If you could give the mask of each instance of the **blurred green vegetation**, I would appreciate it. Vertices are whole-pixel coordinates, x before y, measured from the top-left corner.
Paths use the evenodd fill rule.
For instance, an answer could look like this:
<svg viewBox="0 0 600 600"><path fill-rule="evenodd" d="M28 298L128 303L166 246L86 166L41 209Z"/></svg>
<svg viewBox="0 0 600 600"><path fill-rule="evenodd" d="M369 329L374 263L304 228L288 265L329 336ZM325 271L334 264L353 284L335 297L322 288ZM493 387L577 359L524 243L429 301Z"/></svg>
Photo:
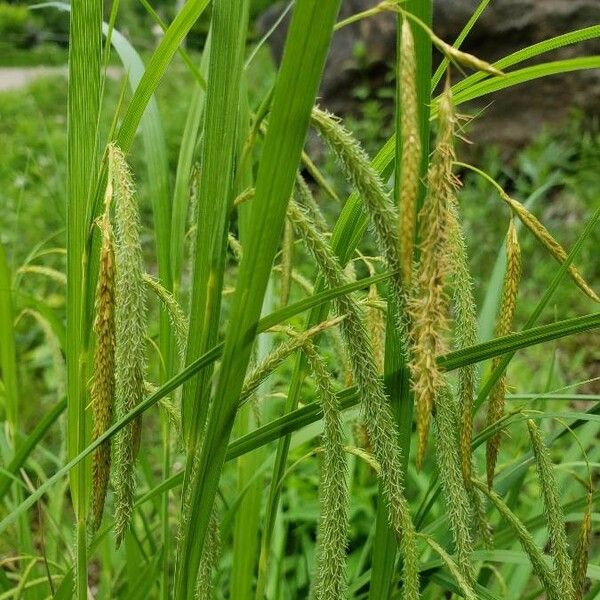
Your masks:
<svg viewBox="0 0 600 600"><path fill-rule="evenodd" d="M68 13L52 7L44 7L37 9L30 9L37 3L0 0L0 66L58 65L66 63L69 21ZM153 51L160 37L160 29L142 2L121 2L118 19L120 30L135 46L140 53ZM186 39L190 49L201 49L205 41L210 20L210 10L207 10L193 27ZM169 23L175 16L183 3L178 0L154 0L149 3L163 21ZM272 0L253 0L251 7L251 17L255 18L276 1ZM105 2L105 21L109 18L110 3Z"/></svg>

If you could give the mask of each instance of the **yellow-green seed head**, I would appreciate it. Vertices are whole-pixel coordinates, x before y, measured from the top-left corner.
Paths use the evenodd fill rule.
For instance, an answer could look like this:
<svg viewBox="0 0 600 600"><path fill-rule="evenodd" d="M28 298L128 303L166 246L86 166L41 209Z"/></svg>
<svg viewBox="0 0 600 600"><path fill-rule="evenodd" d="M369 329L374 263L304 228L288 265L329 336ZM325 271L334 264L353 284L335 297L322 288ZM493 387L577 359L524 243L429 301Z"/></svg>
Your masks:
<svg viewBox="0 0 600 600"><path fill-rule="evenodd" d="M401 249L401 256L402 274L405 285L409 285L412 275L412 266L416 221L417 200L419 185L419 176L422 152L419 131L419 116L416 85L416 62L414 41L410 24L405 18L402 25L401 40L400 68L398 80L399 87L398 91L401 114L401 150L400 163L396 167L396 172L400 178L398 203L400 215L399 228L399 238Z"/></svg>
<svg viewBox="0 0 600 600"><path fill-rule="evenodd" d="M107 203L106 211L100 225L102 235L95 303L96 315L94 325L96 344L93 373L90 393L93 419L92 439L95 440L109 428L112 420L115 380L115 262L112 231L108 213L109 203ZM110 440L106 440L92 455L92 491L90 515L90 523L92 531L96 531L101 523L110 474L111 458L111 449Z"/></svg>

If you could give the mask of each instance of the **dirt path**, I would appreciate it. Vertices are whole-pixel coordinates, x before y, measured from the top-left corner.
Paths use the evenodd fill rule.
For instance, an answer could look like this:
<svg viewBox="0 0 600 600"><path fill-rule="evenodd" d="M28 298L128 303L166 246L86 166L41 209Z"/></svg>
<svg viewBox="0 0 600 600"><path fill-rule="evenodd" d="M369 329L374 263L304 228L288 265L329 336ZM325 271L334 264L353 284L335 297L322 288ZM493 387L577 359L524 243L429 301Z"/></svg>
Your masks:
<svg viewBox="0 0 600 600"><path fill-rule="evenodd" d="M0 92L20 89L24 87L32 81L41 77L56 75L63 75L67 77L68 69L65 64L64 66L46 66L24 67L0 67ZM122 71L119 67L109 67L109 76L112 78L118 78Z"/></svg>
<svg viewBox="0 0 600 600"><path fill-rule="evenodd" d="M63 66L53 67L38 66L34 67L0 67L0 91L8 91L22 88L32 81L40 77L59 74L67 75L67 67Z"/></svg>

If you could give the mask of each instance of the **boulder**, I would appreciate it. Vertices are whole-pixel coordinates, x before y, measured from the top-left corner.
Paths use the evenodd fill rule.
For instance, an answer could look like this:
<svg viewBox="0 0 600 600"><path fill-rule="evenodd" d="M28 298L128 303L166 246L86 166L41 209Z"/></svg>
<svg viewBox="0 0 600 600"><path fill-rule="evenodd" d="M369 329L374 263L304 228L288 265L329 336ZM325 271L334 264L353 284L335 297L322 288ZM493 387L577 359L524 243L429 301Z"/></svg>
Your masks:
<svg viewBox="0 0 600 600"><path fill-rule="evenodd" d="M469 138L478 143L497 143L507 148L515 148L525 143L544 126L559 126L571 109L578 108L590 114L597 114L600 97L600 70L575 72L548 77L488 96L461 108L461 112L477 116L469 127ZM600 0L492 0L465 41L463 49L490 62L527 46L570 31L600 23ZM320 92L321 103L340 115L357 110L354 90L357 80L369 82L374 88L386 84L386 73L395 58L395 14L384 13L344 28L335 33ZM434 7L434 31L449 43L455 39L479 2L475 0L436 0ZM600 53L600 41L595 40L559 48L511 69L519 68L540 62ZM341 18L374 6L375 0L343 0ZM285 22L269 40L276 59L280 59L285 37ZM275 6L259 19L259 28L265 32L276 20L282 8Z"/></svg>

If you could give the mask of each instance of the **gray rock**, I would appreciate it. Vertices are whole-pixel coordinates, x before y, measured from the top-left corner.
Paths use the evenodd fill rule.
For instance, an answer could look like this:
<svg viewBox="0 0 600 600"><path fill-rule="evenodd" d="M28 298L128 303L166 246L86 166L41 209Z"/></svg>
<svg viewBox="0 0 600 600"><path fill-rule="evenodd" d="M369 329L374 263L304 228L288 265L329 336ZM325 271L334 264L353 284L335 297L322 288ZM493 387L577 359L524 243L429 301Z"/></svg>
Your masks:
<svg viewBox="0 0 600 600"><path fill-rule="evenodd" d="M577 107L592 115L597 114L600 100L600 70L580 71L549 77L488 96L461 108L462 112L478 116L469 126L469 137L478 143L495 142L510 148L524 144L545 125L559 125L573 107ZM492 0L463 45L463 49L490 62L527 46L573 30L600 23L600 0ZM343 114L356 110L357 104L353 92L357 79L369 81L373 87L383 85L386 70L395 58L395 16L391 13L377 16L344 28L335 34L320 92L321 103L336 112ZM453 42L479 2L475 0L435 0L434 29L445 41ZM558 49L510 69L514 69L541 62L600 53L600 42L595 40ZM373 6L375 0L343 0L341 17L347 16ZM270 41L276 58L280 58L285 36L285 27L280 27ZM282 8L274 7L259 20L259 28L265 31Z"/></svg>

